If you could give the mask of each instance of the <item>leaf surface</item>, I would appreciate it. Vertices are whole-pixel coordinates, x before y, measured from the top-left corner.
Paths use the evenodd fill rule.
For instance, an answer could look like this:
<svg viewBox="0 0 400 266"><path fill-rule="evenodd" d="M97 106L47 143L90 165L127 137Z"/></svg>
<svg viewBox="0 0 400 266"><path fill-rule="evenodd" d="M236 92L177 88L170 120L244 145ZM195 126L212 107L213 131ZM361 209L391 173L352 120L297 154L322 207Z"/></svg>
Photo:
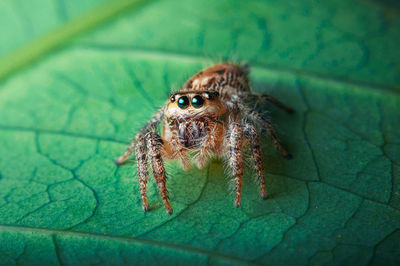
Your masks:
<svg viewBox="0 0 400 266"><path fill-rule="evenodd" d="M231 264L304 265L308 264L351 265L399 265L400 234L400 112L398 53L398 6L368 1L325 4L299 0L295 3L245 1L154 1L107 19L108 23L93 26L74 39L62 36L68 44L62 49L45 48L35 62L27 60L3 79L0 88L0 253L2 264L156 264ZM271 116L285 145L295 157L291 160L283 160L272 147L267 137L262 139L269 200L260 200L251 167L246 168L240 209L233 208L233 197L223 162L216 160L201 170L195 168L185 173L176 162L167 162L169 194L175 213L171 216L166 214L152 178L147 186L151 212L142 213L135 161L119 167L112 160L121 153L134 135L166 100L171 88L179 88L188 77L217 60L240 60L250 62L253 91L273 95L295 109L294 115L271 108ZM43 1L33 10L21 3L28 14L15 12L12 1L4 1L2 12L24 26L28 17L37 31L31 35L10 31L3 33L11 41L15 33L23 36L4 45L0 53L6 55L23 43L29 51L29 40L46 41L50 30L63 32L68 25L80 22L79 14L96 14L102 1L82 3ZM58 11L44 17L39 14L58 5ZM2 62L4 69L15 67ZM77 14L66 17L61 14Z"/></svg>

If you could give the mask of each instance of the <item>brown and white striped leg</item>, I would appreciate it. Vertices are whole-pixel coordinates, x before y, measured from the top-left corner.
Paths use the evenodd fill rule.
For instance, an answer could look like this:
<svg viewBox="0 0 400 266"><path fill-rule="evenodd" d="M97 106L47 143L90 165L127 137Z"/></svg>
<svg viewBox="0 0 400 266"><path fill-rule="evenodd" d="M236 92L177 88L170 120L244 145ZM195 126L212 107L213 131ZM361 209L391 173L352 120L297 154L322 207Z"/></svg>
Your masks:
<svg viewBox="0 0 400 266"><path fill-rule="evenodd" d="M259 113L255 111L252 111L246 104L239 100L238 103L237 103L242 112L243 117L249 118L252 121L260 125L266 129L271 139L273 145L274 145L275 149L277 149L284 158L288 159L292 158L292 155L287 152L283 147L280 142L275 130L272 124L269 120L265 118Z"/></svg>
<svg viewBox="0 0 400 266"><path fill-rule="evenodd" d="M258 181L260 188L260 196L263 200L267 198L265 185L264 172L264 165L262 153L260 145L260 141L259 134L254 126L248 123L244 125L244 133L247 139L249 140L252 154L252 156L258 179Z"/></svg>
<svg viewBox="0 0 400 266"><path fill-rule="evenodd" d="M243 134L241 126L237 123L232 123L229 127L229 138L228 143L230 151L229 154L229 165L235 180L235 197L234 204L236 208L240 206L241 198L242 179L243 175L243 157L242 152Z"/></svg>
<svg viewBox="0 0 400 266"><path fill-rule="evenodd" d="M158 110L149 121L137 134L126 149L124 153L121 156L114 160L115 165L120 165L124 163L127 159L133 152L135 149L136 143L137 143L143 139L147 132L154 130L157 126L162 120L163 119L165 106L164 106Z"/></svg>
<svg viewBox="0 0 400 266"><path fill-rule="evenodd" d="M147 162L146 149L144 140L141 141L136 144L136 151L137 167L139 179L140 188L140 192L142 200L142 207L145 212L147 212L149 207L148 200L147 202L146 187L148 179L148 167Z"/></svg>
<svg viewBox="0 0 400 266"><path fill-rule="evenodd" d="M278 107L284 110L288 113L292 113L295 111L292 108L284 104L280 101L274 97L270 95L260 94L253 94L258 98L262 100L267 101L268 101L274 104Z"/></svg>
<svg viewBox="0 0 400 266"><path fill-rule="evenodd" d="M271 122L265 119L264 119L267 131L270 136L272 142L276 150L277 149L283 157L287 159L291 159L292 157L292 155L285 150L281 144L273 126Z"/></svg>
<svg viewBox="0 0 400 266"><path fill-rule="evenodd" d="M135 149L136 143L135 139L133 140L132 140L128 147L126 149L124 153L119 157L114 160L114 163L117 165L122 165L128 158L133 152Z"/></svg>
<svg viewBox="0 0 400 266"><path fill-rule="evenodd" d="M162 139L157 133L153 132L148 132L145 137L146 139L146 144L149 156L151 160L151 164L154 176L156 180L160 194L164 203L167 213L171 215L174 212L168 200L168 195L166 185L166 173L161 154L162 143Z"/></svg>

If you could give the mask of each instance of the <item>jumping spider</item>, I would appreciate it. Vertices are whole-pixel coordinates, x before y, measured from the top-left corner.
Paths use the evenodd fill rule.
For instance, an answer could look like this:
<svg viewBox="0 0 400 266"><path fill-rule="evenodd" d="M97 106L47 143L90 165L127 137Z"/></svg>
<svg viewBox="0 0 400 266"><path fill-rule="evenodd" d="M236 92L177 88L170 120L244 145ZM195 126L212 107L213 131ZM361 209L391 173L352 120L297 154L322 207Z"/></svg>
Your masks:
<svg viewBox="0 0 400 266"><path fill-rule="evenodd" d="M145 126L139 132L123 154L114 162L119 166L136 150L136 156L143 210L147 211L149 207L146 194L146 186L149 174L148 169L148 157L150 158L153 172L161 196L168 214L172 214L173 211L168 199L166 184L167 178L163 160L180 159L185 170L189 170L191 163L196 163L199 168L203 167L208 159L213 155L221 156L226 155L229 161L228 166L235 182L235 198L234 203L235 207L240 207L243 169L243 159L242 148L249 144L260 188L260 197L266 200L266 193L264 177L264 166L260 144L259 129L265 129L269 135L275 148L286 158L292 157L281 145L273 126L269 120L249 106L247 102L266 100L291 113L292 109L271 96L251 94L247 69L243 66L231 63L219 63L197 73L186 82L181 90L171 95L168 102L160 108ZM158 125L163 121L162 138L156 131Z"/></svg>

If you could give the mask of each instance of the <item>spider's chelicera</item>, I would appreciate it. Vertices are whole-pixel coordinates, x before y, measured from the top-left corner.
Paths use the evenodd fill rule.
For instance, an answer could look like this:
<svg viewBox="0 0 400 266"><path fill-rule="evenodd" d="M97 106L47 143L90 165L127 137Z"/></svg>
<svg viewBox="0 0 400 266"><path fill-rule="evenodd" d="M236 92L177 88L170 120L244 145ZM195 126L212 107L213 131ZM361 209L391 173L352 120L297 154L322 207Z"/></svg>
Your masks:
<svg viewBox="0 0 400 266"><path fill-rule="evenodd" d="M173 94L165 105L157 111L151 119L140 131L124 153L114 162L119 166L136 150L136 156L143 210L147 211L149 206L146 194L146 186L148 179L148 159L149 159L158 188L166 209L170 215L173 211L168 198L166 184L167 175L164 166L163 160L180 159L185 170L188 170L193 162L201 169L212 156L226 156L228 160L228 166L235 182L235 196L234 203L235 207L240 207L243 170L243 155L242 150L245 146L249 146L257 175L260 188L260 197L266 200L266 193L264 177L264 168L259 133L264 128L269 135L275 148L286 158L292 157L281 145L271 122L260 113L249 106L248 102L268 101L291 113L292 109L269 95L251 94L248 76L245 67L231 63L220 63L200 71L186 82L181 90ZM157 126L163 121L162 137L157 132Z"/></svg>

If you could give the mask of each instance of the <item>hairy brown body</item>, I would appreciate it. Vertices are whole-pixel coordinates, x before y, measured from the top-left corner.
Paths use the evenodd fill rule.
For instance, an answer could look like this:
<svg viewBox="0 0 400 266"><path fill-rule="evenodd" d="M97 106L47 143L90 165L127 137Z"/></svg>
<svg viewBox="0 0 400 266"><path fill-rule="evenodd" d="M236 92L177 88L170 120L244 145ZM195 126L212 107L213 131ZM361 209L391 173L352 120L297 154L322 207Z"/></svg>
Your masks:
<svg viewBox="0 0 400 266"><path fill-rule="evenodd" d="M116 164L122 164L136 149L140 187L144 210L148 211L148 203L146 195L146 186L148 178L147 160L150 159L154 175L167 211L171 214L172 208L168 200L166 185L166 174L163 159L178 159L182 162L184 170L188 170L193 163L202 168L206 163L208 159L214 156L224 156L228 158L230 171L235 181L235 207L240 206L243 171L243 155L242 150L245 145L249 145L250 147L260 187L260 197L266 199L266 192L264 178L264 167L260 145L259 130L264 129L269 133L273 144L284 157L289 158L290 156L280 144L274 129L270 121L257 112L252 110L242 99L252 97L256 100L267 100L290 112L291 108L287 107L271 96L251 94L247 70L240 65L229 63L220 63L207 68L197 73L184 84L181 90L173 94L166 105L160 109L137 135L124 154L116 160ZM162 138L156 132L156 126L163 121Z"/></svg>

